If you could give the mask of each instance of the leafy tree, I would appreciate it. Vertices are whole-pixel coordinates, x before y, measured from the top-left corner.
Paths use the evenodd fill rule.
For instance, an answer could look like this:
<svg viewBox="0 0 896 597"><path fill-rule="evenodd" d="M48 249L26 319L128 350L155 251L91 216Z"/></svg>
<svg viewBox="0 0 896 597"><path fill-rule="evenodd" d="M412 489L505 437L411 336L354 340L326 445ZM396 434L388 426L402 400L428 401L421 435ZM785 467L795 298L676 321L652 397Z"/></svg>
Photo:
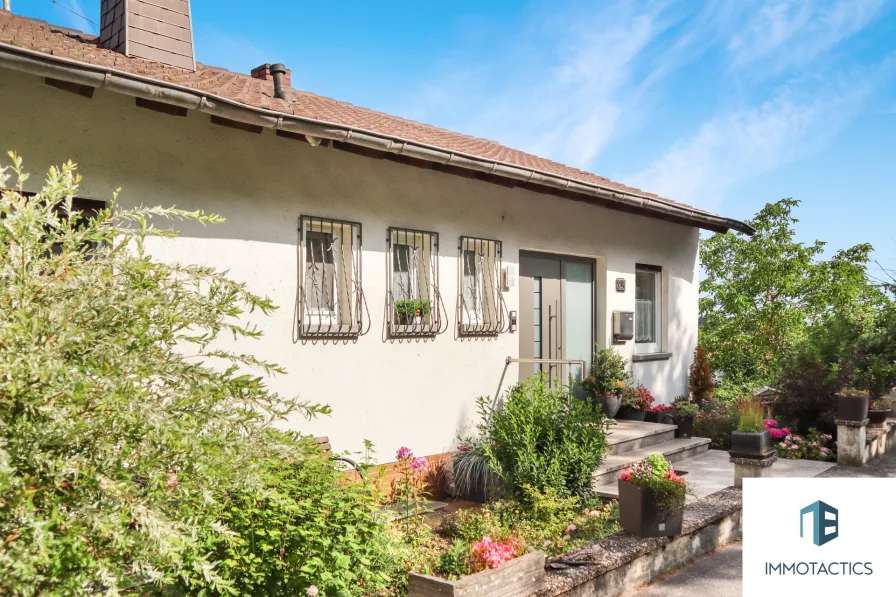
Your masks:
<svg viewBox="0 0 896 597"><path fill-rule="evenodd" d="M270 425L297 410L309 417L329 409L279 397L252 368L265 374L282 373L277 366L223 349L225 336L255 338L261 334L244 320L253 312L270 313L275 305L209 267L161 263L144 250L150 237L171 237L173 232L152 227L152 218L171 218L209 224L221 222L220 216L163 208L118 209L115 196L108 207L90 218L72 208L80 179L71 163L51 169L41 192L29 197L20 191L27 177L17 156L10 153L19 187L0 196L0 523L0 595L234 594L246 590L253 594L294 595L312 584L344 594L358 594L383 585L371 550L382 528L373 520L373 501L357 489L342 490L332 465L308 438L274 431ZM10 179L5 168L0 171L0 189ZM286 558L272 546L291 551Z"/></svg>
<svg viewBox="0 0 896 597"><path fill-rule="evenodd" d="M738 233L717 234L701 241L701 254L705 277L701 284L700 315L700 344L705 347L712 368L722 373L725 386L744 387L775 382L791 349L799 346L810 352L823 352L833 359L870 324L882 298L880 291L867 282L866 269L872 247L866 243L838 252L828 260L820 259L826 243L818 241L808 245L795 240L795 226L798 222L793 212L800 203L790 198L766 205L749 223L758 231L751 237ZM830 336L832 326L840 330L838 338Z"/></svg>

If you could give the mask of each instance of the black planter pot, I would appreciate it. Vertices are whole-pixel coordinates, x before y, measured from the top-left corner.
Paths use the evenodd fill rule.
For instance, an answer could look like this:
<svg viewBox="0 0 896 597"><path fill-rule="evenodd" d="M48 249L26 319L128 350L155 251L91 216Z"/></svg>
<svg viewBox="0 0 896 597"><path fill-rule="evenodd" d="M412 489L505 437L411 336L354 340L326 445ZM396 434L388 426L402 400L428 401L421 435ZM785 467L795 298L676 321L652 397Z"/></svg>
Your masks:
<svg viewBox="0 0 896 597"><path fill-rule="evenodd" d="M681 534L682 526L683 510L665 510L657 507L653 493L650 489L636 486L624 481L618 480L620 519L621 525L626 532L641 537L673 537Z"/></svg>
<svg viewBox="0 0 896 597"><path fill-rule="evenodd" d="M621 407L618 412L616 418L626 420L640 421L644 421L647 413L645 411L639 410L634 409L626 407Z"/></svg>
<svg viewBox="0 0 896 597"><path fill-rule="evenodd" d="M686 416L676 416L676 423L678 427L675 432L675 437L680 438L688 439L692 438L694 422L694 417L690 415Z"/></svg>
<svg viewBox="0 0 896 597"><path fill-rule="evenodd" d="M595 395L594 400L595 404L600 405L605 416L612 418L616 416L620 408L621 402L621 397L614 395Z"/></svg>
<svg viewBox="0 0 896 597"><path fill-rule="evenodd" d="M757 433L749 432L733 431L731 435L731 448L729 451L730 456L738 458L747 458L764 459L776 454L771 441L770 433L767 431Z"/></svg>
<svg viewBox="0 0 896 597"><path fill-rule="evenodd" d="M874 428L882 428L886 427L886 421L890 414L890 410L868 410L868 416L869 422L868 426Z"/></svg>
<svg viewBox="0 0 896 597"><path fill-rule="evenodd" d="M859 397L851 397L837 396L838 412L838 419L842 420L857 421L862 421L868 418L869 396Z"/></svg>
<svg viewBox="0 0 896 597"><path fill-rule="evenodd" d="M646 422L657 423L659 422L659 413L653 412L646 412L644 421Z"/></svg>

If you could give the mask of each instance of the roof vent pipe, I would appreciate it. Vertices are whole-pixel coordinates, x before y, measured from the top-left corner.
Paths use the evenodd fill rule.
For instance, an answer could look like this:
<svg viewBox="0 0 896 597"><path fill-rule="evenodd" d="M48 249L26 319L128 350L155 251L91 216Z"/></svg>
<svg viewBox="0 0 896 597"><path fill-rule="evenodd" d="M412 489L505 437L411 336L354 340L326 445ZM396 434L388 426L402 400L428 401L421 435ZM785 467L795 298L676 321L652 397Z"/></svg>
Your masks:
<svg viewBox="0 0 896 597"><path fill-rule="evenodd" d="M282 63L275 64L272 64L269 69L273 79L274 85L274 95L276 98L286 100L287 98L287 89L284 83L284 78L288 71Z"/></svg>

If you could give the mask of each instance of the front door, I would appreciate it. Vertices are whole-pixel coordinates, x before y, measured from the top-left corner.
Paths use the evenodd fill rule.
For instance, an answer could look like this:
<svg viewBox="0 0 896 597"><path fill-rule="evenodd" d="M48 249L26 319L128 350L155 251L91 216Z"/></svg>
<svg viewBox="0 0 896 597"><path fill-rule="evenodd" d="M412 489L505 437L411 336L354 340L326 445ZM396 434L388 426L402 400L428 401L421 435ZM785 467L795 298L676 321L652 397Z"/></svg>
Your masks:
<svg viewBox="0 0 896 597"><path fill-rule="evenodd" d="M590 363L594 339L594 262L575 258L523 252L520 257L520 298L519 333L521 359L580 360ZM548 371L553 381L566 381L571 374L576 380L581 379L581 367L546 363L520 363L520 381L539 371Z"/></svg>

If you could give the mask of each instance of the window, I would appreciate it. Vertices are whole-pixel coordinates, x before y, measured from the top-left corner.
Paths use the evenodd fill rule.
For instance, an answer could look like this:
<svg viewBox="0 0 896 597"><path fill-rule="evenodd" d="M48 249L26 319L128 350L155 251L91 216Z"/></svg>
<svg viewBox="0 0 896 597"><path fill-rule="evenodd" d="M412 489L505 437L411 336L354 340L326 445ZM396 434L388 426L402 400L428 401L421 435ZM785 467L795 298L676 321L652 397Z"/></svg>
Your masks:
<svg viewBox="0 0 896 597"><path fill-rule="evenodd" d="M302 336L357 336L366 333L365 324L369 330L369 316L365 323L366 303L361 285L361 225L357 223L305 216L300 217L300 278L299 307L301 330Z"/></svg>
<svg viewBox="0 0 896 597"><path fill-rule="evenodd" d="M636 300L635 317L635 347L637 353L661 353L662 337L662 269L654 266L637 265L635 273L635 296Z"/></svg>
<svg viewBox="0 0 896 597"><path fill-rule="evenodd" d="M458 318L461 334L498 334L507 331L504 318L505 307L500 285L501 275L501 241L461 237L460 242L460 294L458 302L459 313Z"/></svg>
<svg viewBox="0 0 896 597"><path fill-rule="evenodd" d="M390 228L388 234L391 267L389 271L390 279L388 283L389 292L388 301L390 318L390 334L394 336L409 335L434 335L445 331L447 322L444 316L438 289L438 234L425 231L397 228Z"/></svg>

